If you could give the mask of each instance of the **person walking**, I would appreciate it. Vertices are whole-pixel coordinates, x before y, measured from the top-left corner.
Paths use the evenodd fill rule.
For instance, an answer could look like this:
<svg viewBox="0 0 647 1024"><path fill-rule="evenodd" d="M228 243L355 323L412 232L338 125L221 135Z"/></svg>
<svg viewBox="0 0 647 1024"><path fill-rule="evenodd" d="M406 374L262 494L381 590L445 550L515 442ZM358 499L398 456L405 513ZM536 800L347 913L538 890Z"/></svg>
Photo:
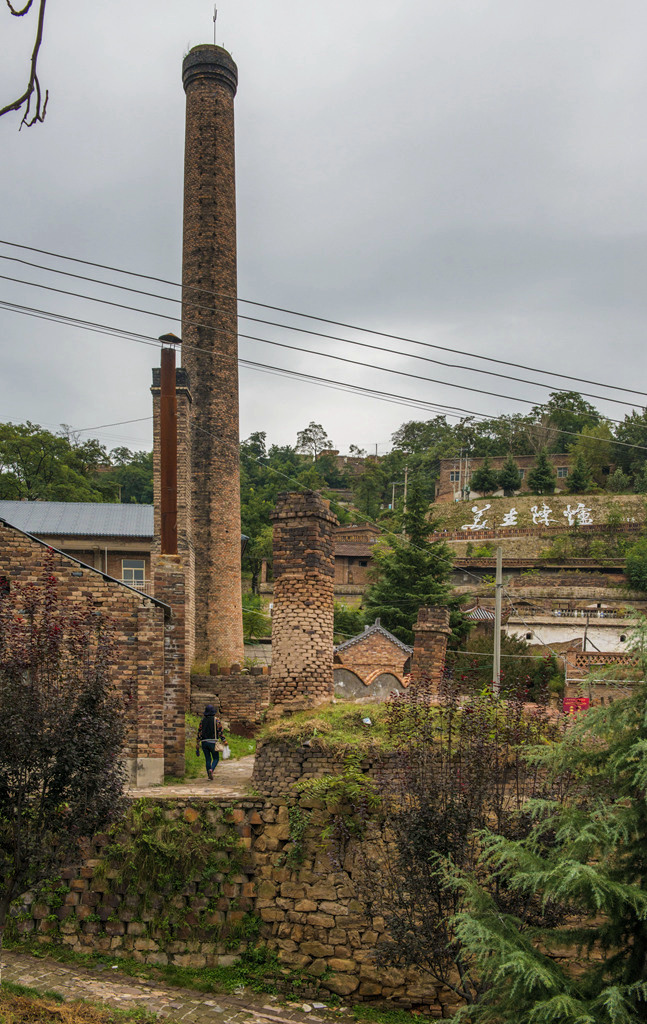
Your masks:
<svg viewBox="0 0 647 1024"><path fill-rule="evenodd" d="M203 716L198 727L196 739L196 756L200 757L200 747L205 757L207 775L209 780L213 780L213 772L219 761L220 753L226 744L226 740L221 721L218 717L214 706L208 703L205 708Z"/></svg>

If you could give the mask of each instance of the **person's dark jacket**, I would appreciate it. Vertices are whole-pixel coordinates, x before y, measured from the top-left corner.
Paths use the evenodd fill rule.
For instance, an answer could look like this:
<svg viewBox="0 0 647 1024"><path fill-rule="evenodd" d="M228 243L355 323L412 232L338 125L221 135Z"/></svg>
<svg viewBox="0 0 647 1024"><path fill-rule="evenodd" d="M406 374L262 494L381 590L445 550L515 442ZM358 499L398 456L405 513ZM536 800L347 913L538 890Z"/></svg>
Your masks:
<svg viewBox="0 0 647 1024"><path fill-rule="evenodd" d="M198 751L203 740L219 740L225 743L226 739L221 722L216 714L215 709L212 705L207 705L205 712L198 726L196 738L196 751Z"/></svg>

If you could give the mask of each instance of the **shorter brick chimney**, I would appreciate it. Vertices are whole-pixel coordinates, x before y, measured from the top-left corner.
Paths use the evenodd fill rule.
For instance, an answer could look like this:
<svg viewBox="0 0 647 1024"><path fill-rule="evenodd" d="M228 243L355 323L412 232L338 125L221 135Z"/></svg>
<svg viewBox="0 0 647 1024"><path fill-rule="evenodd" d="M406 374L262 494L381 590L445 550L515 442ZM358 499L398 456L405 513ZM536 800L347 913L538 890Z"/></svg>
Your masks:
<svg viewBox="0 0 647 1024"><path fill-rule="evenodd" d="M440 607L424 607L419 609L417 621L414 626L414 648L412 661L410 686L424 689L437 694L440 688L444 673L447 643L451 630L449 625L450 617L449 609Z"/></svg>

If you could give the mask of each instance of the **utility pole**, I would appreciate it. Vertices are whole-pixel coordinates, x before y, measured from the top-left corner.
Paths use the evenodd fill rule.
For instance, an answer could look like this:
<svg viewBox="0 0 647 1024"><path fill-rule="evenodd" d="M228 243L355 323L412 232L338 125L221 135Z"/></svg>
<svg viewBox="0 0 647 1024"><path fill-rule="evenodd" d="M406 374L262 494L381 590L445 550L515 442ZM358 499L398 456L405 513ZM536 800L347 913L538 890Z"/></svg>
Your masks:
<svg viewBox="0 0 647 1024"><path fill-rule="evenodd" d="M498 544L496 554L495 610L494 643L493 676L492 683L494 696L498 699L500 691L501 659L501 632L502 598L503 581L502 576L502 546Z"/></svg>
<svg viewBox="0 0 647 1024"><path fill-rule="evenodd" d="M409 466L405 465L404 480L404 489L403 512L403 521L402 534L403 540L406 536L405 525L405 521L407 510L407 501L408 479L408 467Z"/></svg>

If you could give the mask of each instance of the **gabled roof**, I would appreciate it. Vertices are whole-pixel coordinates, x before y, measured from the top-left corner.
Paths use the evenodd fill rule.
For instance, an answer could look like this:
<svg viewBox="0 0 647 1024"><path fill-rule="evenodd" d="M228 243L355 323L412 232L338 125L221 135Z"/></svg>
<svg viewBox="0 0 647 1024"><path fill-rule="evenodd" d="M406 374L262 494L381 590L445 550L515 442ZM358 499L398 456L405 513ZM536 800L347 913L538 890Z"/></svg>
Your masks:
<svg viewBox="0 0 647 1024"><path fill-rule="evenodd" d="M408 654L413 654L413 648L405 644L396 637L381 625L378 618L373 625L365 627L363 632L343 642L335 647L336 653L346 650L353 646L370 637L377 634L381 635L393 643L403 651Z"/></svg>
<svg viewBox="0 0 647 1024"><path fill-rule="evenodd" d="M115 536L145 538L153 538L153 505L128 504L0 500L0 517L22 531L38 536Z"/></svg>
<svg viewBox="0 0 647 1024"><path fill-rule="evenodd" d="M493 612L480 606L477 606L464 613L464 617L470 620L477 621L494 621L495 617Z"/></svg>

